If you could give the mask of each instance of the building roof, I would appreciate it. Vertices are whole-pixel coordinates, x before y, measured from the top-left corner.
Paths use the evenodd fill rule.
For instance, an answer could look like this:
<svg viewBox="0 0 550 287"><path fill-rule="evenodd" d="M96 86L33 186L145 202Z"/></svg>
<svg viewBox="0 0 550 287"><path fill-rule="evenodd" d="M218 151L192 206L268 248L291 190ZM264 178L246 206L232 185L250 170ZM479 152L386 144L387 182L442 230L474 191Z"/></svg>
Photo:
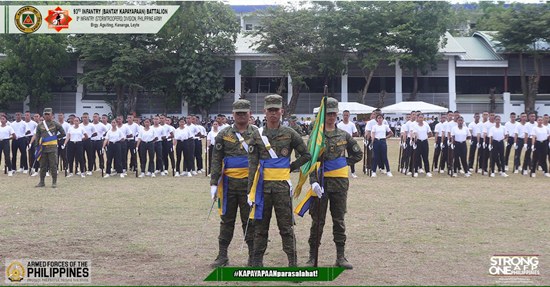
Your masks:
<svg viewBox="0 0 550 287"><path fill-rule="evenodd" d="M460 56L461 60L479 60L494 61L503 60L503 58L499 55L480 38L478 37L455 37L455 39L459 44L466 52L465 54Z"/></svg>
<svg viewBox="0 0 550 287"><path fill-rule="evenodd" d="M466 53L466 51L459 43L456 39L456 38L452 36L449 32L446 32L444 36L441 40L440 45L441 46L444 39L446 39L446 41L445 46L441 47L440 46L439 52L442 53L450 55L452 54L455 55L460 55Z"/></svg>

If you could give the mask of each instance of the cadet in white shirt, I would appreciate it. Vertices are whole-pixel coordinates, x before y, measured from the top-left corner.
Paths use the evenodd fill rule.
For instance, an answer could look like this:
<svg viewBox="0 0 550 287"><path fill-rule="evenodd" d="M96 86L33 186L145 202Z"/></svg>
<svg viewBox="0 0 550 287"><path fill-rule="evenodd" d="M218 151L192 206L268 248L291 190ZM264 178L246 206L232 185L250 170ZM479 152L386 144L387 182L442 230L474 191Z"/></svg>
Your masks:
<svg viewBox="0 0 550 287"><path fill-rule="evenodd" d="M427 177L432 177L430 170L428 154L429 156L429 147L428 138L433 135L430 128L428 124L424 122L424 116L420 112L417 116L416 124L412 125L410 132L412 133L413 145L413 153L414 157L413 162L414 162L413 167L413 177L418 177L419 168L421 168L423 162Z"/></svg>
<svg viewBox="0 0 550 287"><path fill-rule="evenodd" d="M524 112L520 114L520 122L516 126L513 136L514 136L514 150L515 148L514 155L514 173L518 175L520 166L521 154L523 149L527 149L528 134L527 133L527 114Z"/></svg>
<svg viewBox="0 0 550 287"><path fill-rule="evenodd" d="M491 177L495 177L495 164L497 165L500 172L501 176L505 177L509 176L505 173L504 166L504 142L508 136L506 129L500 123L501 119L498 115L494 117L495 125L489 129L488 135L489 139L489 146L488 150L491 151Z"/></svg>
<svg viewBox="0 0 550 287"><path fill-rule="evenodd" d="M167 137L166 129L160 125L160 117L156 115L153 119L153 127L154 135L156 139L154 146L155 146L155 159L156 157L155 166L155 174L160 172L162 176L166 175L163 169L164 165L163 160L163 142Z"/></svg>
<svg viewBox="0 0 550 287"><path fill-rule="evenodd" d="M95 136L92 136L91 139L93 153L92 154L92 161L95 167L96 161L97 156L99 163L99 168L103 170L105 169L104 162L104 158L102 146L103 146L103 139L105 135L108 130L106 126L101 122L98 113L93 113L93 119L92 124L95 130ZM89 171L95 170L95 168L91 170Z"/></svg>
<svg viewBox="0 0 550 287"><path fill-rule="evenodd" d="M528 171L531 166L533 149L532 141L528 140L531 135L532 129L537 125L536 118L537 120L536 114L535 112L531 112L528 114L528 118L529 122L525 124L526 142L527 144L524 156L523 167L522 166L523 174L524 175L528 175Z"/></svg>
<svg viewBox="0 0 550 287"><path fill-rule="evenodd" d="M195 156L197 171L199 174L205 171L203 167L202 143L201 139L207 135L205 128L201 125L200 120L201 119L197 116L194 117L194 122L193 122L198 132L198 134L195 138Z"/></svg>
<svg viewBox="0 0 550 287"><path fill-rule="evenodd" d="M433 167L433 171L436 172L439 170L439 165L438 165L441 153L443 150L443 144L442 140L444 131L444 125L446 121L447 117L445 113L440 116L440 122L435 125L434 129L434 133L436 137L436 141L434 145L435 146L434 151L433 161L432 163Z"/></svg>
<svg viewBox="0 0 550 287"><path fill-rule="evenodd" d="M532 128L530 133L531 139L531 143L533 147L533 162L531 168L531 177L535 177L537 168L540 165L542 168L546 177L550 177L550 173L548 173L548 168L546 159L548 150L548 141L550 134L548 128L543 125L543 118L538 116L537 121L537 125Z"/></svg>
<svg viewBox="0 0 550 287"><path fill-rule="evenodd" d="M474 117L474 121L469 124L468 127L469 130L471 135L471 141L469 153L468 157L468 161L469 171L473 171L474 166L474 162L476 158L476 150L479 150L480 147L479 140L481 136L481 131L480 114L475 112ZM479 166L479 161L478 164Z"/></svg>
<svg viewBox="0 0 550 287"><path fill-rule="evenodd" d="M373 126L370 132L371 137L373 142L372 145L373 154L372 169L372 173L371 177L376 177L376 168L381 165L386 167L386 173L389 178L393 176L391 172L387 155L387 148L386 139L393 136L392 132L388 125L383 125L383 116L379 114L376 117L377 124Z"/></svg>
<svg viewBox="0 0 550 287"><path fill-rule="evenodd" d="M175 128L171 124L171 119L163 115L161 115L159 119L160 120L159 125L165 129L166 138L162 140L163 144L162 150L163 152L162 156L164 166L159 169L167 174L168 174L168 164L171 163L172 170L174 176L175 165L173 145L174 132Z"/></svg>
<svg viewBox="0 0 550 287"><path fill-rule="evenodd" d="M112 164L114 159L114 164L116 173L120 174L121 179L125 177L123 170L122 161L122 144L125 140L127 135L127 131L121 129L122 125L122 118L117 116L117 120L113 119L111 123L111 129L106 134L102 148L105 149L107 146L107 154L106 173L103 178L107 178L111 176Z"/></svg>
<svg viewBox="0 0 550 287"><path fill-rule="evenodd" d="M141 173L139 177L144 177L145 175L153 177L155 177L155 162L154 157L155 149L154 145L156 140L155 133L148 118L143 121L143 127L140 127L137 138L136 148L139 153L140 161ZM146 163L148 168L146 175L145 172Z"/></svg>
<svg viewBox="0 0 550 287"><path fill-rule="evenodd" d="M188 177L192 175L197 175L196 171L194 170L195 144L195 136L198 132L193 122L194 116L190 115L189 114L186 118L186 127L185 127L190 135L190 137L184 140L183 153L184 151L184 170L187 174Z"/></svg>
<svg viewBox="0 0 550 287"><path fill-rule="evenodd" d="M459 164L461 163L465 173L466 178L471 176L466 159L467 149L466 140L472 137L469 129L464 126L464 119L460 115L457 119L457 125L451 129L451 138L452 142L451 149L454 150L455 155L454 156L456 164L455 163L454 168L453 177L457 177L458 169ZM479 113L478 115L478 121L479 119Z"/></svg>
<svg viewBox="0 0 550 287"><path fill-rule="evenodd" d="M85 169L87 170L86 175L92 175L92 170L94 169L95 157L95 151L91 139L92 137L97 136L97 132L95 131L95 127L89 120L89 114L85 112L82 117L82 122L81 126L83 127L85 131L88 135L88 138L83 140L83 146L85 158L84 163L85 161Z"/></svg>
<svg viewBox="0 0 550 287"><path fill-rule="evenodd" d="M62 164L62 168L65 172L69 170L66 146L64 144L66 138L66 134L65 137L61 138L58 139L58 154L61 159ZM71 126L72 125L66 122L64 117L64 113L58 113L58 122L62 127L66 133L67 133ZM39 174L36 172L32 174L32 176L36 176Z"/></svg>
<svg viewBox="0 0 550 287"><path fill-rule="evenodd" d="M10 139L13 140L16 138L15 132L11 126L7 125L7 117L3 113L0 117L0 163L1 161L1 157L3 153L5 161L4 164L5 172L12 177L13 173L10 156Z"/></svg>
<svg viewBox="0 0 550 287"><path fill-rule="evenodd" d="M357 137L358 135L358 131L356 127L355 123L349 121L350 113L348 110L344 110L346 111L343 111L343 121L337 124L337 128L345 131L353 137ZM351 175L353 178L357 178L357 176L355 173L355 164L351 164L350 167L351 171Z"/></svg>
<svg viewBox="0 0 550 287"><path fill-rule="evenodd" d="M76 171L73 167L75 160L78 164L78 168L80 168L80 173L81 177L85 177L85 167L84 158L83 139L87 139L88 135L86 131L82 125L81 126L79 118L75 117L73 121L74 125L69 128L68 132L66 132L66 137L64 145L67 149L68 156L69 170L70 172L68 176L69 177L73 176L73 169L76 173Z"/></svg>
<svg viewBox="0 0 550 287"><path fill-rule="evenodd" d="M179 121L179 126L174 132L174 139L173 141L176 146L176 172L175 177L184 176L191 176L191 172L182 172L181 166L182 160L185 157L186 151L189 147L189 143L192 143L192 138L193 136L190 130L185 124L185 118L181 118ZM214 122L214 124L218 125L218 122ZM192 154L188 156L192 157Z"/></svg>
<svg viewBox="0 0 550 287"><path fill-rule="evenodd" d="M504 162L505 162L505 171L508 171L508 166L510 154L515 141L514 136L515 130L517 126L519 123L516 122L516 115L514 112L510 113L510 121L505 124L505 128L507 133L509 136L506 143L507 143Z"/></svg>
<svg viewBox="0 0 550 287"><path fill-rule="evenodd" d="M25 116L24 120L26 124L26 133L25 133L28 151L28 165L31 170L38 171L39 163L35 161L35 154L36 148L38 143L30 144L32 138L35 133L38 122L40 119L40 114L35 114L32 120L31 115L29 111L25 112Z"/></svg>
<svg viewBox="0 0 550 287"><path fill-rule="evenodd" d="M210 177L211 170L211 166L213 150L215 145L215 139L219 132L220 132L219 127L219 125L215 120L212 124L212 128L210 132L207 135L207 145L208 161L208 165L207 169ZM249 119L249 123L250 125L250 121Z"/></svg>
<svg viewBox="0 0 550 287"><path fill-rule="evenodd" d="M12 166L11 170L17 171L17 152L19 149L20 157L20 167L19 172L28 172L27 154L26 150L27 144L27 140L26 136L27 127L26 123L22 120L22 116L20 112L15 113L16 120L10 123L10 125L13 129L15 133L16 137L12 142L12 155L11 162Z"/></svg>
<svg viewBox="0 0 550 287"><path fill-rule="evenodd" d="M483 118L484 120L482 124L482 135L483 141L481 145L481 163L480 165L482 170L482 174L488 173L489 165L488 163L491 156L491 151L488 150L489 145L488 130L495 125L494 122L495 114L491 113L483 112ZM486 115L488 115L488 121L486 116Z"/></svg>
<svg viewBox="0 0 550 287"><path fill-rule="evenodd" d="M128 152L130 152L130 156L129 169L133 171L137 171L137 159L136 142L136 138L138 134L140 128L139 124L135 123L133 115L127 115L127 123L125 124L131 135L132 136L127 138L127 152L123 156L123 169L128 166Z"/></svg>

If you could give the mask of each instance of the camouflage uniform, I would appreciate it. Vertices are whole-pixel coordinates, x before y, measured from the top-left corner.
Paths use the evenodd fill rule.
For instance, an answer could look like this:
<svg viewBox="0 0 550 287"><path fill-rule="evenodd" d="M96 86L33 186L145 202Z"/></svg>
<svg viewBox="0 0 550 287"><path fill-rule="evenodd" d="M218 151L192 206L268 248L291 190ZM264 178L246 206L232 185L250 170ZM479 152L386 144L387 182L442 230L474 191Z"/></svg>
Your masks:
<svg viewBox="0 0 550 287"><path fill-rule="evenodd" d="M275 213L280 234L282 238L283 250L288 255L289 266L297 266L297 260L295 240L293 226L292 203L289 188L289 183L283 179L276 181L264 181L264 187L263 191L264 203L263 215L261 220L255 220L254 251L254 266L263 266L263 257L267 248L269 227L272 214L272 209L275 209ZM306 146L300 135L296 133L293 129L286 127L280 125L278 129L271 129L265 128L262 135L268 138L271 147L279 158L290 158L293 148L300 156L300 158L290 164L290 170L293 171L298 169L311 158ZM251 189L253 182L254 176L260 160L272 159L263 141L259 132L255 132L252 139L249 149L249 179L248 188ZM265 98L264 109L277 108L282 108L282 97L278 95L270 95Z"/></svg>
<svg viewBox="0 0 550 287"><path fill-rule="evenodd" d="M212 265L214 267L226 265L228 263L227 250L233 236L238 207L240 210L240 218L242 223L243 233L246 231L246 235L245 240L249 249L249 265L251 265L253 246L254 226L252 222L248 222L248 230L245 231L250 211L250 207L247 202L247 194L248 178L239 179L229 177L228 181L227 204L225 215L221 215L220 232L218 239L219 243L219 253L218 257ZM219 180L222 175L222 163L224 158L237 157L247 157L248 153L240 142L236 134L239 131L233 125L219 132L215 139L215 147L213 151L211 177L210 185L218 185ZM246 100L237 100L233 105L233 112L246 112L250 111L250 102ZM249 144L253 133L258 129L248 124L246 131L240 134L248 145Z"/></svg>
<svg viewBox="0 0 550 287"><path fill-rule="evenodd" d="M310 257L307 265L313 266L317 241L317 229L318 219L320 229L318 233L321 238L325 222L328 203L330 201L330 208L333 224L333 239L336 245L337 251L337 260L336 265L348 268L352 268L345 258L344 253L346 238L344 217L347 210L346 204L347 200L347 193L349 186L349 178L325 177L324 180L319 179L317 173L314 172L310 174L310 183L319 183L323 187L325 192L320 201L320 214L318 215L319 210L317 206L320 200L316 199L310 207L309 212L312 218L309 241L310 249ZM321 160L329 161L345 156L347 150L348 157L345 158L347 165L354 164L362 159L363 153L355 139L345 131L337 128L333 131L325 132L326 152ZM338 101L333 98L328 98L327 103L327 113L334 112L338 112Z"/></svg>
<svg viewBox="0 0 550 287"><path fill-rule="evenodd" d="M49 167L49 171L52 177L52 187L56 187L57 177L57 144L53 145L44 145L42 151L40 161L40 181L37 187L41 187L45 186L44 182L48 166ZM57 135L57 138L62 138L65 136L65 132L62 126L58 123L52 120L51 121L45 122L49 130L52 135ZM37 127L35 135L36 139L39 140L43 139L49 136L48 132L45 128L43 123L39 123ZM48 113L53 115L51 108L44 108L44 114Z"/></svg>
<svg viewBox="0 0 550 287"><path fill-rule="evenodd" d="M304 134L303 130L301 126L297 124L297 118L296 116L292 116L289 120L289 126L294 130L301 136L304 136Z"/></svg>

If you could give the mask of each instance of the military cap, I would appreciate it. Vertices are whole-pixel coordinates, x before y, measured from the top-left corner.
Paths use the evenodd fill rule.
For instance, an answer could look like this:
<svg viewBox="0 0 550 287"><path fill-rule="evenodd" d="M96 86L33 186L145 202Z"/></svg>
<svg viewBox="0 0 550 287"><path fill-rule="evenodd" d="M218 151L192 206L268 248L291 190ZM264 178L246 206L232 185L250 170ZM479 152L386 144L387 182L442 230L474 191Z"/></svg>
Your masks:
<svg viewBox="0 0 550 287"><path fill-rule="evenodd" d="M239 99L234 102L232 106L233 110L231 111L235 113L242 112L249 112L251 104L250 101L243 99Z"/></svg>
<svg viewBox="0 0 550 287"><path fill-rule="evenodd" d="M290 121L294 122L298 120L298 118L294 115L293 115L289 118L289 122Z"/></svg>
<svg viewBox="0 0 550 287"><path fill-rule="evenodd" d="M334 113L332 112L338 113L339 111L338 104L338 100L334 98L330 97L327 98L326 107L326 113Z"/></svg>
<svg viewBox="0 0 550 287"><path fill-rule="evenodd" d="M43 110L43 114L52 114L53 113L52 108L46 108Z"/></svg>
<svg viewBox="0 0 550 287"><path fill-rule="evenodd" d="M273 94L265 97L264 107L265 109L276 108L281 109L282 107L283 98L279 95L275 94Z"/></svg>

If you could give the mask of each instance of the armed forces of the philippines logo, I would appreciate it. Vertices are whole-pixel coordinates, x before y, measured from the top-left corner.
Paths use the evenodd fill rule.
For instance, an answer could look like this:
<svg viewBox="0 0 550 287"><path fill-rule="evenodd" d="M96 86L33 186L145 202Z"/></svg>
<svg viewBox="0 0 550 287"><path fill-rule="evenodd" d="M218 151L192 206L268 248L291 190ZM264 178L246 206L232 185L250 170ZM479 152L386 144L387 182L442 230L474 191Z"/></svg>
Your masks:
<svg viewBox="0 0 550 287"><path fill-rule="evenodd" d="M12 282L21 282L25 277L25 269L23 265L19 262L18 261L14 261L6 267L6 277Z"/></svg>
<svg viewBox="0 0 550 287"><path fill-rule="evenodd" d="M39 29L42 23L42 16L39 10L32 6L24 6L17 11L15 15L15 24L18 29L22 32L27 34L35 32Z"/></svg>

